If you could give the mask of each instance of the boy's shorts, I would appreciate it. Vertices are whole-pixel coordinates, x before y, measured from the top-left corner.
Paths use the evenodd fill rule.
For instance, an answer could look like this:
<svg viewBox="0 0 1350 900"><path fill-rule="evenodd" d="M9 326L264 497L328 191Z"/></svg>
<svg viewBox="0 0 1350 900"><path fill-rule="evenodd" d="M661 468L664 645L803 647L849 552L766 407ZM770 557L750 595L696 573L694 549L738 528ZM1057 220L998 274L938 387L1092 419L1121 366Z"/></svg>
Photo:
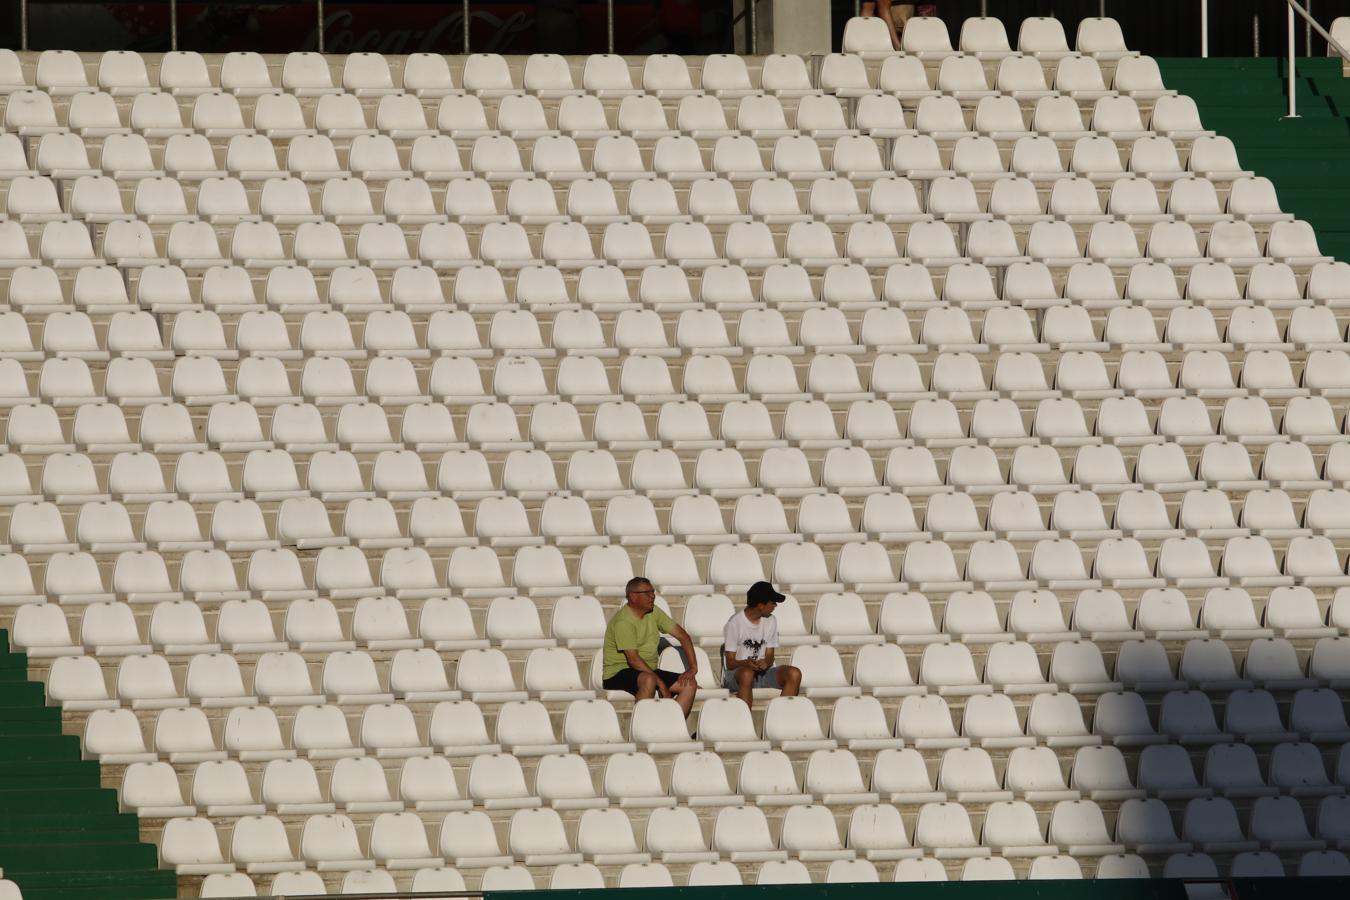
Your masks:
<svg viewBox="0 0 1350 900"><path fill-rule="evenodd" d="M779 666L774 665L763 671L755 673L752 688L780 688L776 675ZM740 688L736 675L737 670L729 669L724 672L723 686L734 693Z"/></svg>

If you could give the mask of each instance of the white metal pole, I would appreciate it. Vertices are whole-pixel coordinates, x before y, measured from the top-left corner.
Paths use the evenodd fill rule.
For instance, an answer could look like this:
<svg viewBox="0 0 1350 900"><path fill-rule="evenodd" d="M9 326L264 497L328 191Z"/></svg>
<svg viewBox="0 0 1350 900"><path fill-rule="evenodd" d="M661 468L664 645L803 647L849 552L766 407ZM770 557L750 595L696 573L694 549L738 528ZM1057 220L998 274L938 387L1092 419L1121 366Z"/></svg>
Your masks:
<svg viewBox="0 0 1350 900"><path fill-rule="evenodd" d="M1296 27L1295 14L1292 4L1287 9L1288 68L1288 118L1297 118L1296 103Z"/></svg>
<svg viewBox="0 0 1350 900"><path fill-rule="evenodd" d="M1201 19L1200 23L1201 33L1201 54L1202 58L1209 58L1209 17L1208 0L1201 0Z"/></svg>

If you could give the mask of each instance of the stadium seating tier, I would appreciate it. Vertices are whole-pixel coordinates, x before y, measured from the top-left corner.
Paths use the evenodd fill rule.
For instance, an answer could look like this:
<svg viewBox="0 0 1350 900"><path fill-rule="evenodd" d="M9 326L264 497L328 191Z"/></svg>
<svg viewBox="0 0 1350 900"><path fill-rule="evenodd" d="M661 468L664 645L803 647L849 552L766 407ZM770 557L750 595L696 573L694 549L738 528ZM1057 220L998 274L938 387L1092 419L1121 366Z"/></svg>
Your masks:
<svg viewBox="0 0 1350 900"><path fill-rule="evenodd" d="M879 19L852 19L841 51L824 57L384 55L2 52L0 308L0 618L61 714L187 896L822 882L1350 874L1350 731L1340 693L1350 681L1350 313L1350 266L1321 253L1312 228L1281 209L1276 193L1106 19L1085 20L1071 47L1057 19L1026 19L1013 42L998 20L918 18L896 54ZM700 697L688 726L674 703L603 690L598 646L632 575L647 575L698 648ZM761 578L783 588L781 659L803 670L803 697L759 689L751 710L720 686L721 626Z"/></svg>

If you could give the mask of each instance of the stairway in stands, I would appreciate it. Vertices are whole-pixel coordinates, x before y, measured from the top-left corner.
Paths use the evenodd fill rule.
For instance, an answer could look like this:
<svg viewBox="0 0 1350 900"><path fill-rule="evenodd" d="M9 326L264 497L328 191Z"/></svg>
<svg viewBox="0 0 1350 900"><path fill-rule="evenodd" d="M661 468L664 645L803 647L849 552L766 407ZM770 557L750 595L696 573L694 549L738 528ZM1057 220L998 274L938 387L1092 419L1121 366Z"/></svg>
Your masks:
<svg viewBox="0 0 1350 900"><path fill-rule="evenodd" d="M1273 181L1283 209L1314 225L1322 251L1340 258L1350 257L1350 174L1345 164L1350 150L1350 81L1344 77L1339 58L1299 58L1295 69L1299 119L1287 120L1287 60L1271 58L1158 59L1167 86L1194 97L1206 126L1233 139L1244 167Z"/></svg>
<svg viewBox="0 0 1350 900"><path fill-rule="evenodd" d="M137 817L117 812L117 791L100 785L100 767L96 761L81 759L79 736L62 733L60 708L46 706L42 684L28 680L27 655L9 651L8 633L0 630L0 864L6 877L18 883L26 900L143 900L172 897L177 893L174 872L158 870L155 846L139 841Z"/></svg>

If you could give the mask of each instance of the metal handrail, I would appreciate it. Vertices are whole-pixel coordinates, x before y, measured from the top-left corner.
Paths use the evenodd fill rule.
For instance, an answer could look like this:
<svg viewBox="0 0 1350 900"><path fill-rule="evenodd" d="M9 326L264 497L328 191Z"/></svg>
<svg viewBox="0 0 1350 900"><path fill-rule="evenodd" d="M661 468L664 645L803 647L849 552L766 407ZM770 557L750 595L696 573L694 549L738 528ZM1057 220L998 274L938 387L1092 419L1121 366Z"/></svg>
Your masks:
<svg viewBox="0 0 1350 900"><path fill-rule="evenodd" d="M1290 0L1287 10L1288 76L1288 118L1297 118L1297 94L1296 73L1296 26L1293 1Z"/></svg>
<svg viewBox="0 0 1350 900"><path fill-rule="evenodd" d="M1288 97L1288 111L1287 118L1297 118L1296 83L1296 27L1295 12L1303 18L1310 33L1314 31L1327 41L1329 47L1337 52L1345 62L1350 63L1350 52L1314 19L1311 13L1297 0L1286 0L1287 5ZM1200 5L1201 27L1201 58L1209 58L1209 0L1201 0ZM1310 38L1305 42L1311 44Z"/></svg>
<svg viewBox="0 0 1350 900"><path fill-rule="evenodd" d="M1297 118L1297 87L1295 82L1296 70L1296 29L1295 12L1302 16L1307 24L1328 42L1329 47L1335 49L1345 62L1350 62L1350 52L1313 18L1309 11L1296 0L1286 0L1288 8L1287 21L1288 43L1288 118Z"/></svg>
<svg viewBox="0 0 1350 900"><path fill-rule="evenodd" d="M1296 0L1286 0L1291 12L1296 12L1303 17L1308 27L1327 41L1329 46L1335 50L1345 61L1350 62L1350 51L1319 24L1307 9ZM1201 26L1201 56L1206 59L1209 55L1209 0L1201 0L1200 4Z"/></svg>
<svg viewBox="0 0 1350 900"><path fill-rule="evenodd" d="M1329 46L1333 48L1345 61L1350 62L1350 52L1313 18L1310 12L1306 9L1296 0L1287 0L1290 9L1297 12L1302 16L1309 26L1328 42Z"/></svg>
<svg viewBox="0 0 1350 900"><path fill-rule="evenodd" d="M1201 54L1202 58L1208 58L1209 53L1208 0L1201 0Z"/></svg>
<svg viewBox="0 0 1350 900"><path fill-rule="evenodd" d="M748 27L749 35L748 46L751 56L758 55L758 34L757 11L758 0L745 0L748 8Z"/></svg>

